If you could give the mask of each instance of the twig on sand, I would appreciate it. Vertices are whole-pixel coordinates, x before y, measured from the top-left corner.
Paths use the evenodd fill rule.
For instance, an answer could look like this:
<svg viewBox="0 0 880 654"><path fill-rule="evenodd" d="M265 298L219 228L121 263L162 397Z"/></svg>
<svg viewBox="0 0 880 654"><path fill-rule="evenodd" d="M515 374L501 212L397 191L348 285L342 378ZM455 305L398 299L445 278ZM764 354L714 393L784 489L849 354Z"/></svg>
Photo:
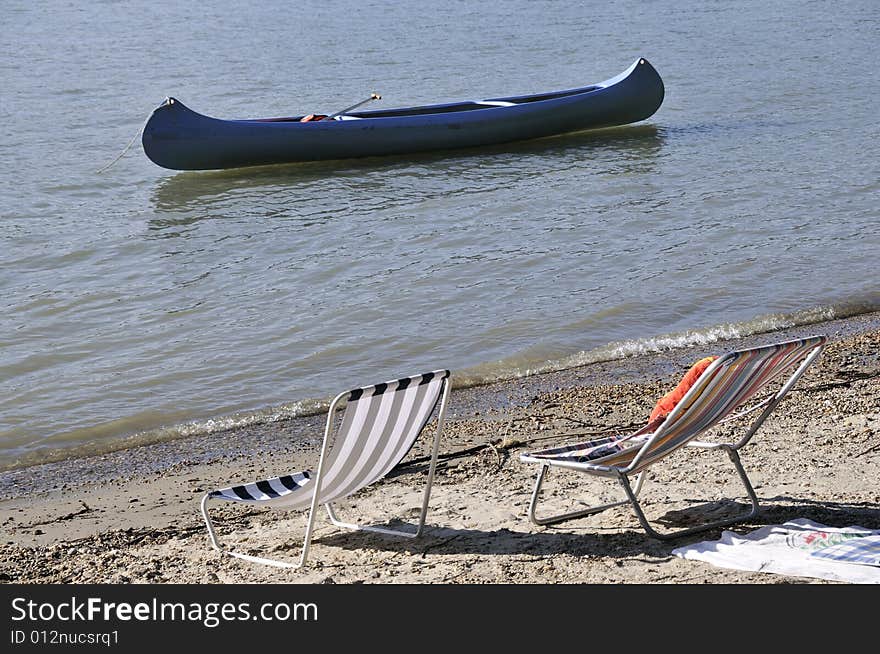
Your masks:
<svg viewBox="0 0 880 654"><path fill-rule="evenodd" d="M497 458L497 462L496 469L500 469L503 464L503 458L501 454L498 449L492 442L489 442L485 445L494 452Z"/></svg>
<svg viewBox="0 0 880 654"><path fill-rule="evenodd" d="M49 524L59 521L70 520L77 516L94 511L83 500L79 500L83 508L73 512L52 519L31 523L30 527Z"/></svg>
<svg viewBox="0 0 880 654"><path fill-rule="evenodd" d="M617 425L597 430L584 430L573 432L568 432L555 436L556 438L565 437L599 436L609 434L618 434L623 432L627 432L633 429L643 427L645 423L639 422L637 423L630 423L626 425ZM533 439L537 441L542 439Z"/></svg>
<svg viewBox="0 0 880 654"><path fill-rule="evenodd" d="M617 425L594 431L587 431L569 432L561 434L556 433L527 439L522 439L506 437L496 438L481 444L456 451L438 454L438 461L442 461L459 458L479 453L489 446L493 451L504 450L546 440L557 440L561 438L579 436L593 436L611 433L618 433L641 426L641 423L631 423L626 425ZM431 461L429 456L422 456L403 462L397 466L398 469Z"/></svg>
<svg viewBox="0 0 880 654"><path fill-rule="evenodd" d="M441 547L450 542L459 538L461 538L461 534L457 534L448 538L426 545L421 551L421 555L423 559L429 550L434 549Z"/></svg>

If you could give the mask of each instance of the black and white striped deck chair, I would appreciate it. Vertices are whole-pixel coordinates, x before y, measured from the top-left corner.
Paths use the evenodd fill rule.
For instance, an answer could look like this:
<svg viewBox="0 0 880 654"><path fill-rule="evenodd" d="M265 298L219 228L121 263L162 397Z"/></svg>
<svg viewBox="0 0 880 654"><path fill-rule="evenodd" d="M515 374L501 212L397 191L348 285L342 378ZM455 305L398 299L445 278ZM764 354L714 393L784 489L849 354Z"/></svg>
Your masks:
<svg viewBox="0 0 880 654"><path fill-rule="evenodd" d="M262 564L298 568L306 563L319 503L325 505L332 523L339 527L405 537L420 537L424 527L450 388L450 373L447 369L436 371L343 392L334 398L329 407L324 436L316 472L306 471L211 491L202 498L201 508L213 548L235 557ZM331 503L347 497L385 477L408 453L439 405L437 420L420 517L415 532L346 523L338 519ZM300 562L296 564L225 550L221 547L207 510L209 500L223 500L251 505L292 510L308 509L309 513ZM337 420L337 410L345 404L341 419Z"/></svg>

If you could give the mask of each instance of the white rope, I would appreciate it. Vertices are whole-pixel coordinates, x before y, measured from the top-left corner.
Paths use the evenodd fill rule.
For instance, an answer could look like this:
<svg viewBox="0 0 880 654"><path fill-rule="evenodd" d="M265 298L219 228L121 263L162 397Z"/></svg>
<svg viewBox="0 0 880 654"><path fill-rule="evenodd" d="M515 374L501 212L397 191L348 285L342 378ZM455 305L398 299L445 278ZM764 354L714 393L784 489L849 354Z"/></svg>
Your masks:
<svg viewBox="0 0 880 654"><path fill-rule="evenodd" d="M138 131L130 141L123 151L114 159L104 167L96 171L96 174L100 174L108 169L123 157L130 149L139 136L140 137L152 115L152 111L147 117Z"/></svg>

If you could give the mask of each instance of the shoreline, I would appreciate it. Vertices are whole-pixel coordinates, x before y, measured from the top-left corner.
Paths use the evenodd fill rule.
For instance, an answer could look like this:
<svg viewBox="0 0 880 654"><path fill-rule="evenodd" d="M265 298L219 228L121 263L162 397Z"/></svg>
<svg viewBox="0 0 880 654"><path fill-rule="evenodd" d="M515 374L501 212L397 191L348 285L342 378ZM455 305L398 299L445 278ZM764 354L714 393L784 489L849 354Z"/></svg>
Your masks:
<svg viewBox="0 0 880 654"><path fill-rule="evenodd" d="M730 322L649 336L615 340L541 361L509 358L454 370L453 390L462 391L471 388L497 386L527 378L537 379L555 374L565 376L572 370L600 368L604 364L615 367L619 361L636 360L647 368L649 362L675 353L717 343L747 343L751 337L780 332L794 333L795 328L804 327L809 333L811 326L843 321L847 324L863 321L880 323L878 301L865 300L830 306L818 306L786 313L769 313L747 321ZM85 430L74 440L61 439L68 445L49 445L59 434L48 437L46 442L33 450L7 452L0 467L0 500L3 496L3 474L24 469L82 460L100 461L116 453L169 444L168 451L174 451L174 441L196 442L199 438L209 448L229 433L252 434L276 424L324 416L334 391L328 390L326 396L283 400L276 398L276 404L198 418L181 418L181 422L166 422L122 435L108 436L101 424L93 431ZM435 361L434 367L450 367L449 362Z"/></svg>
<svg viewBox="0 0 880 654"><path fill-rule="evenodd" d="M647 539L627 506L549 529L533 526L525 516L535 470L518 462L519 454L540 441L559 442L579 431L623 428L644 419L654 402L694 360L708 354L819 333L830 336L828 349L742 453L764 510L754 521L731 528L739 533L801 516L829 524L880 528L880 450L868 448L879 439L880 311L715 343L601 363L452 391L424 538L415 540L378 538L372 534L341 532L319 518L312 565L301 571L280 571L222 556L210 549L197 503L206 490L230 483L312 467L326 416L309 416L84 458L17 469L0 474L0 517L6 536L0 548L0 581L7 583L362 583L689 583L828 583L819 580L725 570L669 555L678 544ZM245 540L250 547L292 561L301 543L304 514L240 510L221 508L218 528L229 545ZM408 517L420 494L418 466L406 466L356 496L350 504L379 523L395 516ZM676 453L646 490L684 502L727 486L694 483L689 459ZM835 410L829 414L798 390L809 387ZM859 456L858 471L840 461L840 449ZM687 542L717 538L720 532L705 532ZM714 473L714 461L696 463Z"/></svg>
<svg viewBox="0 0 880 654"><path fill-rule="evenodd" d="M228 455L257 454L273 447L320 442L326 416L326 410L316 413L232 428L210 433L120 448L97 454L77 455L58 461L27 464L0 471L0 502L19 494L42 494L75 486L104 483L136 472L142 474L156 473L178 463L213 463ZM636 382L674 374L676 370L689 367L689 361L718 351L749 347L773 340L801 337L820 332L840 337L880 328L880 310L704 344L598 362L453 390L452 410L459 410L466 416L477 412L501 408L513 402L520 402L533 390L537 392L568 386Z"/></svg>

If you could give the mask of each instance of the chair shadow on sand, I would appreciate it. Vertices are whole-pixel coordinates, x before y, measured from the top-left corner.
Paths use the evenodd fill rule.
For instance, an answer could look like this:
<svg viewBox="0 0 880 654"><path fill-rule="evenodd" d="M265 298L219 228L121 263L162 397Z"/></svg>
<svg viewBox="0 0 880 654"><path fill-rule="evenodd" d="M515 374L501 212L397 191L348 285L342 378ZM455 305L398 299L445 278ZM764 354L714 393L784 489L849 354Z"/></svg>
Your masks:
<svg viewBox="0 0 880 654"><path fill-rule="evenodd" d="M635 516L625 508L613 509L632 516L632 526L623 531L604 526L594 517L573 522L564 527L544 527L534 531L518 531L503 527L494 530L464 529L427 525L422 538L404 542L359 532L334 534L316 538L315 542L348 550L373 550L406 552L413 554L452 555L456 554L545 556L565 554L571 556L603 556L621 560L648 557L667 560L673 558L672 550L686 543L718 539L722 528L667 541L651 538L641 530ZM796 518L806 518L825 525L838 527L857 526L874 529L880 528L880 512L872 502L836 502L807 500L785 496L762 498L762 511L756 520L726 528L742 535L764 526L783 523ZM745 505L730 499L692 505L682 510L669 511L656 519L659 523L679 527L720 514L742 510ZM390 521L387 526L398 527L406 522ZM523 515L523 528L530 527L527 518Z"/></svg>

